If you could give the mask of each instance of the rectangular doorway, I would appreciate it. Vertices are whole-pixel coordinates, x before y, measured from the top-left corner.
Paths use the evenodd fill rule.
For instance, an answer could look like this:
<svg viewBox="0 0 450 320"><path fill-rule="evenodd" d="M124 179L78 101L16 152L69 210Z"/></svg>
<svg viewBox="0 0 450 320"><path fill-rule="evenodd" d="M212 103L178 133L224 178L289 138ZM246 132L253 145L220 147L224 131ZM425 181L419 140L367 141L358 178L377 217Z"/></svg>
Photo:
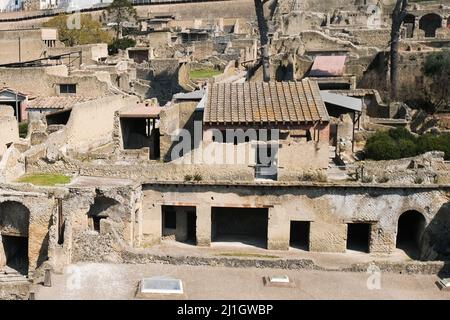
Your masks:
<svg viewBox="0 0 450 320"><path fill-rule="evenodd" d="M217 242L234 244L237 243L263 248L267 248L268 211L268 208L245 208L223 207L214 207L212 210L211 222L212 242Z"/></svg>
<svg viewBox="0 0 450 320"><path fill-rule="evenodd" d="M196 208L189 206L178 206L162 205L162 238L166 240L173 240L180 242L192 244L196 245Z"/></svg>
<svg viewBox="0 0 450 320"><path fill-rule="evenodd" d="M310 225L310 221L291 221L290 224L290 247L298 249L307 250L308 252L309 248Z"/></svg>
<svg viewBox="0 0 450 320"><path fill-rule="evenodd" d="M347 236L347 250L359 251L369 253L370 240L371 232L371 223L348 223Z"/></svg>

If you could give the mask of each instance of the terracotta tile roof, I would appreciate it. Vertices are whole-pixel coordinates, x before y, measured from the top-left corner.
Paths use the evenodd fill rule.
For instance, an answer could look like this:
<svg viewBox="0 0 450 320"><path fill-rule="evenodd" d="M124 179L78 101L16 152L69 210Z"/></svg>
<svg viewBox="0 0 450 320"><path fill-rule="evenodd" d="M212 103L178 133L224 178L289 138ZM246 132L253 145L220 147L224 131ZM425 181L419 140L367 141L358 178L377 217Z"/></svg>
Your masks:
<svg viewBox="0 0 450 320"><path fill-rule="evenodd" d="M308 80L303 80L298 82L266 82L225 83L209 84L207 91L206 103L204 111L204 123L217 124L268 123L309 123L317 121L329 121L329 116L324 103L321 97L319 88L316 82Z"/></svg>
<svg viewBox="0 0 450 320"><path fill-rule="evenodd" d="M29 101L27 109L71 109L75 104L93 100L93 98L84 97L80 96L48 96L46 97L38 97L35 99Z"/></svg>

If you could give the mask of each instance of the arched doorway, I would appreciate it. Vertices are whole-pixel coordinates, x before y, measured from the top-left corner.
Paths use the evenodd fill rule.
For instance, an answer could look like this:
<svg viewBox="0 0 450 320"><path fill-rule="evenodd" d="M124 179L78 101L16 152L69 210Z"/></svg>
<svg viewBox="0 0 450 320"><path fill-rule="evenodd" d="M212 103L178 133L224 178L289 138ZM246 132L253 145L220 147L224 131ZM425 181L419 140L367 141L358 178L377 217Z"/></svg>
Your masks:
<svg viewBox="0 0 450 320"><path fill-rule="evenodd" d="M88 213L88 225L90 229L101 233L101 220L110 218L117 219L117 215L120 215L120 209L121 207L119 202L111 198L106 197L102 196L95 197L94 204L92 204Z"/></svg>
<svg viewBox="0 0 450 320"><path fill-rule="evenodd" d="M406 29L406 38L412 38L414 37L415 25L415 21L416 17L415 16L411 14L407 14L404 20L403 24Z"/></svg>
<svg viewBox="0 0 450 320"><path fill-rule="evenodd" d="M29 267L28 250L28 238L30 213L27 207L18 202L11 201L7 201L0 204L0 269L13 269L22 274L27 276Z"/></svg>
<svg viewBox="0 0 450 320"><path fill-rule="evenodd" d="M442 27L442 19L439 15L434 13L424 15L420 20L419 23L419 28L424 31L425 31L425 37L436 37L436 31L437 29Z"/></svg>
<svg viewBox="0 0 450 320"><path fill-rule="evenodd" d="M413 210L405 212L399 217L397 231L397 237L396 244L397 248L404 250L405 252L410 258L417 259L420 257L420 251L422 236L425 229L426 221L424 217L420 212Z"/></svg>

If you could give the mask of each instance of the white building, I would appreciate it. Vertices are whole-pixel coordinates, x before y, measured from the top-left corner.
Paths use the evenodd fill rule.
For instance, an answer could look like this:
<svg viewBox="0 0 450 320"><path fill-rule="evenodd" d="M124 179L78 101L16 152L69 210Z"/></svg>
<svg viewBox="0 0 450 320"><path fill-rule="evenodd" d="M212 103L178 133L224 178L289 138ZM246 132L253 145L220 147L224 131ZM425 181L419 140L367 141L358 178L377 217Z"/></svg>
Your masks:
<svg viewBox="0 0 450 320"><path fill-rule="evenodd" d="M85 9L95 7L103 4L107 4L112 3L113 0L59 0L58 7L62 9L74 10L81 9Z"/></svg>
<svg viewBox="0 0 450 320"><path fill-rule="evenodd" d="M61 0L40 0L40 9L42 10L53 9L57 8L60 1Z"/></svg>
<svg viewBox="0 0 450 320"><path fill-rule="evenodd" d="M0 12L13 11L21 10L23 6L24 0L0 0Z"/></svg>

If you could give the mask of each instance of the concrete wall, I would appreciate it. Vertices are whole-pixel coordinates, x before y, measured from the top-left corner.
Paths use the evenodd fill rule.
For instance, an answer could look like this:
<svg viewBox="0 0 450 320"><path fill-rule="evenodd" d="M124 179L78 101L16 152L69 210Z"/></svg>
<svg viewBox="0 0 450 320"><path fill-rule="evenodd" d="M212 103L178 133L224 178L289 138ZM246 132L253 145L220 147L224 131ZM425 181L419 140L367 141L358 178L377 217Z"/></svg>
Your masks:
<svg viewBox="0 0 450 320"><path fill-rule="evenodd" d="M59 84L76 84L77 88L77 95L94 98L107 95L109 92L108 83L99 80L96 76L91 74L80 76L68 76L67 67L63 65L59 66L38 68L0 68L0 85L5 85L14 89L28 93L41 96L54 96L59 95Z"/></svg>
<svg viewBox="0 0 450 320"><path fill-rule="evenodd" d="M0 47L2 48L0 51L0 64L4 64L23 61L27 61L37 59L44 57L45 46L43 40L40 28L35 30L16 30L0 31Z"/></svg>

